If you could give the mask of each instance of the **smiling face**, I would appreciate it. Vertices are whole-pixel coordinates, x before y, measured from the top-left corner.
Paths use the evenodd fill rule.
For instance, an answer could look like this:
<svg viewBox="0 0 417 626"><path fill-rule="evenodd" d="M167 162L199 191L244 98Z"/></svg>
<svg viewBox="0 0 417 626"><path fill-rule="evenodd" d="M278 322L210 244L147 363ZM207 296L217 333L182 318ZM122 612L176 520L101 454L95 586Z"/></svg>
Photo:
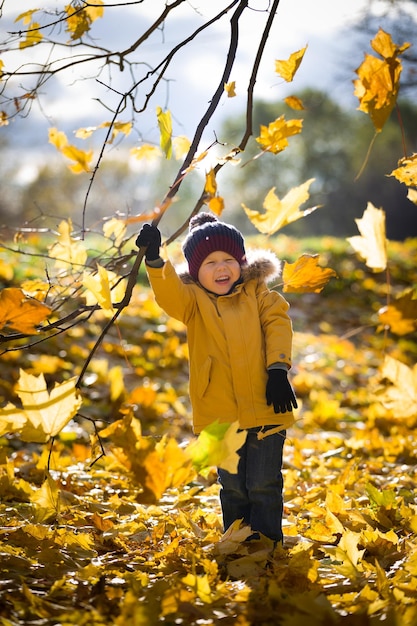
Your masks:
<svg viewBox="0 0 417 626"><path fill-rule="evenodd" d="M236 281L240 278L241 268L237 260L228 253L221 251L214 251L206 257L200 267L198 274L198 279L201 285L207 290L219 295L224 295L228 293Z"/></svg>

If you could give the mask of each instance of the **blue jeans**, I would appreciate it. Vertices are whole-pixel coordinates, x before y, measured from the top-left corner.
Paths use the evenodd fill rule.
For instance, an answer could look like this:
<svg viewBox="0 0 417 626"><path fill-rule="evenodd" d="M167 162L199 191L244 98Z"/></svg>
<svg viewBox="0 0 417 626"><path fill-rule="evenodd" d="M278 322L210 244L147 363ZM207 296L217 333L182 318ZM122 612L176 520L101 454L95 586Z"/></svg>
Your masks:
<svg viewBox="0 0 417 626"><path fill-rule="evenodd" d="M264 535L275 541L282 541L283 489L282 465L283 447L286 435L285 429L258 441L257 435L261 428L252 428L247 430L247 439L239 451L240 457L237 474L232 474L224 469L218 468L218 477L221 485L220 500L222 508L224 531L236 520L241 519L255 531ZM273 426L262 429L276 428Z"/></svg>

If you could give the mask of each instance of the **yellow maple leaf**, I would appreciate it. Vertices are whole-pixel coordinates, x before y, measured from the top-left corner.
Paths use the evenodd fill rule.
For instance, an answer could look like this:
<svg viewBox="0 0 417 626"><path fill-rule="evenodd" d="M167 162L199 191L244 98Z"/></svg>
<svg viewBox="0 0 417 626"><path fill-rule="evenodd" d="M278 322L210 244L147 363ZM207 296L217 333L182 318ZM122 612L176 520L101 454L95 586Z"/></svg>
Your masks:
<svg viewBox="0 0 417 626"><path fill-rule="evenodd" d="M215 175L214 169L210 169L210 171L206 174L205 179L205 183L204 192L210 196L214 196L216 194L217 190L217 183Z"/></svg>
<svg viewBox="0 0 417 626"><path fill-rule="evenodd" d="M25 39L20 41L19 46L20 49L23 49L34 46L38 44L42 41L43 37L42 33L40 31L40 24L36 22L31 22L28 26L26 32L25 30L26 35Z"/></svg>
<svg viewBox="0 0 417 626"><path fill-rule="evenodd" d="M0 329L6 327L25 334L36 334L38 331L37 326L50 315L51 311L50 307L32 298L28 298L20 288L5 288L0 293Z"/></svg>
<svg viewBox="0 0 417 626"><path fill-rule="evenodd" d="M230 81L232 82L226 83L224 85L224 89L228 97L229 98L236 97L236 94L235 89L236 85L235 81Z"/></svg>
<svg viewBox="0 0 417 626"><path fill-rule="evenodd" d="M196 440L189 444L187 451L193 461L195 467L200 473L214 466L223 468L232 473L236 473L239 460L238 451L244 443L246 436L246 431L239 432L239 426L237 422L231 424L223 423L216 421L201 432Z"/></svg>
<svg viewBox="0 0 417 626"><path fill-rule="evenodd" d="M119 302L124 296L126 285L126 281L121 279L117 274L97 264L97 273L93 274L86 271L83 276L83 286L87 289L86 298L87 305L92 306L98 304L107 314L114 315L114 308L112 302L112 297L114 302Z"/></svg>
<svg viewBox="0 0 417 626"><path fill-rule="evenodd" d="M414 332L417 327L417 302L416 293L412 288L409 291L403 294L390 304L381 308L378 312L379 321L385 326L389 327L392 332L398 335L403 335Z"/></svg>
<svg viewBox="0 0 417 626"><path fill-rule="evenodd" d="M189 150L191 143L187 136L175 136L172 141L175 159L179 160L187 154Z"/></svg>
<svg viewBox="0 0 417 626"><path fill-rule="evenodd" d="M16 22L21 20L25 25L30 23L32 18L33 14L39 11L39 9L33 9L24 12L18 15L14 21Z"/></svg>
<svg viewBox="0 0 417 626"><path fill-rule="evenodd" d="M255 210L250 209L243 204L242 205L248 217L252 223L261 233L270 235L286 225L308 215L319 207L316 206L300 212L300 207L309 197L309 188L311 184L315 179L309 179L300 186L292 188L281 200L275 195L275 186L269 191L264 200L263 204L264 212L260 212Z"/></svg>
<svg viewBox="0 0 417 626"><path fill-rule="evenodd" d="M39 524L55 518L59 512L60 505L59 496L59 490L56 482L48 475L42 486L33 493L30 497L31 502L36 505L35 517L35 521Z"/></svg>
<svg viewBox="0 0 417 626"><path fill-rule="evenodd" d="M68 166L76 175L83 172L91 172L90 165L93 158L93 151L85 151L81 150L75 146L71 145L67 145L61 150L62 154L70 160L76 162Z"/></svg>
<svg viewBox="0 0 417 626"><path fill-rule="evenodd" d="M170 159L172 155L172 122L171 115L170 111L163 112L162 108L158 106L157 109L157 117L158 125L160 133L160 144L161 148L165 154L167 159Z"/></svg>
<svg viewBox="0 0 417 626"><path fill-rule="evenodd" d="M275 60L275 72L280 76L287 82L291 82L303 59L305 53L307 49L307 45L305 47L295 52L293 52L287 60Z"/></svg>
<svg viewBox="0 0 417 626"><path fill-rule="evenodd" d="M380 29L371 43L373 48L383 59L378 58L372 55L366 54L363 62L356 71L358 78L354 82L354 93L360 101L359 110L369 114L377 132L381 131L391 112L396 102L399 89L399 83L402 66L398 58L411 44L405 43L401 46L394 44L390 35Z"/></svg>
<svg viewBox="0 0 417 626"><path fill-rule="evenodd" d="M103 232L105 237L109 238L114 237L114 241L116 246L120 246L126 233L126 221L115 218L111 218L111 219L105 222L103 226Z"/></svg>
<svg viewBox="0 0 417 626"><path fill-rule="evenodd" d="M323 268L318 265L319 254L314 255L304 254L293 263L285 263L282 275L283 283L283 291L289 293L320 293L330 279L337 276L336 272L330 268Z"/></svg>
<svg viewBox="0 0 417 626"><path fill-rule="evenodd" d="M356 533L347 529L343 534L337 546L333 547L325 546L325 552L333 556L334 560L340 562L333 567L340 573L354 581L358 578L359 574L363 571L362 558L365 552L365 549L359 549L360 537L360 533Z"/></svg>
<svg viewBox="0 0 417 626"><path fill-rule="evenodd" d="M386 355L383 363L380 369L380 376L383 386L376 393L376 398L388 409L396 416L400 419L417 416L417 364L412 368L392 357Z"/></svg>
<svg viewBox="0 0 417 626"><path fill-rule="evenodd" d="M385 270L387 265L387 261L385 225L385 213L383 209L378 209L369 201L367 207L364 212L363 217L355 220L361 235L347 238L347 240L369 268L376 272Z"/></svg>
<svg viewBox="0 0 417 626"><path fill-rule="evenodd" d="M100 125L100 128L107 128L111 126L112 128L110 139L107 140L110 145L116 137L121 133L127 136L129 135L131 131L133 126L131 122L125 122L117 121L112 123L110 122L105 122Z"/></svg>
<svg viewBox="0 0 417 626"><path fill-rule="evenodd" d="M284 99L284 101L288 106L294 110L304 110L305 108L303 103L301 99L295 96L289 96Z"/></svg>
<svg viewBox="0 0 417 626"><path fill-rule="evenodd" d="M224 209L224 201L223 197L219 196L215 196L209 200L208 205L211 211L217 215L220 216L222 213Z"/></svg>
<svg viewBox="0 0 417 626"><path fill-rule="evenodd" d="M72 219L64 220L59 224L58 230L59 234L58 241L50 246L48 250L50 258L55 259L55 267L67 270L69 274L75 266L84 266L87 259L87 252L82 242L72 237Z"/></svg>
<svg viewBox="0 0 417 626"><path fill-rule="evenodd" d="M82 400L75 386L76 377L55 385L49 393L48 391L43 373L37 377L20 370L20 374L17 386L16 393L22 403L21 407L8 403L4 408L0 409L0 424L7 420L20 424L18 431L23 441L43 443L48 441L51 437L55 437L74 416L81 405Z"/></svg>
<svg viewBox="0 0 417 626"><path fill-rule="evenodd" d="M57 148L64 156L73 161L76 162L68 167L76 174L84 171L89 172L90 170L90 166L93 156L93 151L86 152L79 149L75 146L68 143L68 140L64 132L58 131L55 127L48 130L48 141Z"/></svg>
<svg viewBox="0 0 417 626"><path fill-rule="evenodd" d="M417 205L417 189L409 189L408 191L407 198L412 202Z"/></svg>
<svg viewBox="0 0 417 626"><path fill-rule="evenodd" d="M122 133L128 136L132 129L132 122L124 122L116 121L114 122L104 122L98 126L94 126L82 128L79 128L75 133L76 138L86 139L92 136L95 131L102 128L108 128L111 126L112 130L110 138L107 140L110 145L118 134Z"/></svg>
<svg viewBox="0 0 417 626"><path fill-rule="evenodd" d="M65 133L62 131L58 131L56 127L54 127L49 129L48 134L48 138L49 142L53 145L60 151L68 145L68 140Z"/></svg>
<svg viewBox="0 0 417 626"><path fill-rule="evenodd" d="M407 186L412 186L417 187L417 153L415 153L410 157L400 159L399 163L399 167L395 169L391 172L390 176L394 176L399 182L403 183Z"/></svg>
<svg viewBox="0 0 417 626"><path fill-rule="evenodd" d="M262 146L263 150L276 154L284 150L288 145L288 138L300 133L302 129L303 120L297 120L295 119L286 121L284 115L282 115L267 126L261 124L260 131L260 136L255 139Z"/></svg>
<svg viewBox="0 0 417 626"><path fill-rule="evenodd" d="M198 575L189 573L184 577L182 579L182 583L194 589L196 594L201 601L207 604L211 604L217 598L217 594L215 589L211 589L208 575L206 574Z"/></svg>
<svg viewBox="0 0 417 626"><path fill-rule="evenodd" d="M88 4L84 9L77 3L75 6L71 4L64 7L67 14L66 22L67 24L66 31L70 33L72 40L80 39L82 35L89 31L92 23L97 19L103 16L104 12L103 5L103 0L95 0L94 4L90 6Z"/></svg>
<svg viewBox="0 0 417 626"><path fill-rule="evenodd" d="M162 153L159 147L148 144L144 144L144 145L132 148L130 151L130 154L137 159L145 159L149 161L153 161L159 159Z"/></svg>

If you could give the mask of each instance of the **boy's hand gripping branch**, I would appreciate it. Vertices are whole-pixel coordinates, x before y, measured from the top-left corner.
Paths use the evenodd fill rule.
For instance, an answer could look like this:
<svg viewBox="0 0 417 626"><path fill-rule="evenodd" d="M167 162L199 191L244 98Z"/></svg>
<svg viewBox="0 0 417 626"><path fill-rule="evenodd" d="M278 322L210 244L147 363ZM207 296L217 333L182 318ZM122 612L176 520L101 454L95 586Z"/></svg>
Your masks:
<svg viewBox="0 0 417 626"><path fill-rule="evenodd" d="M146 261L156 261L160 256L159 252L161 244L161 235L159 230L157 227L150 224L144 224L136 240L136 244L139 248L144 247L146 248L145 257Z"/></svg>

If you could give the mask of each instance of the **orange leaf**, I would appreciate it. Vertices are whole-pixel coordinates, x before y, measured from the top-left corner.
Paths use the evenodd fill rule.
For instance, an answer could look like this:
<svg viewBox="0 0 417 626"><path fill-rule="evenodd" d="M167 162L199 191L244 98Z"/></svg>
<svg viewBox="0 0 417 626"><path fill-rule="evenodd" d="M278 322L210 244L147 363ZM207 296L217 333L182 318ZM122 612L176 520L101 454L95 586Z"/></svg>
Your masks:
<svg viewBox="0 0 417 626"><path fill-rule="evenodd" d="M283 291L289 293L319 293L332 277L338 276L332 268L322 268L318 266L318 255L312 255L304 254L293 264L285 263L282 276L284 285Z"/></svg>
<svg viewBox="0 0 417 626"><path fill-rule="evenodd" d="M49 307L40 302L35 299L27 298L21 289L17 288L5 288L0 293L0 328L8 326L14 330L20 332L27 334L36 334L38 324L47 318L51 311Z"/></svg>

